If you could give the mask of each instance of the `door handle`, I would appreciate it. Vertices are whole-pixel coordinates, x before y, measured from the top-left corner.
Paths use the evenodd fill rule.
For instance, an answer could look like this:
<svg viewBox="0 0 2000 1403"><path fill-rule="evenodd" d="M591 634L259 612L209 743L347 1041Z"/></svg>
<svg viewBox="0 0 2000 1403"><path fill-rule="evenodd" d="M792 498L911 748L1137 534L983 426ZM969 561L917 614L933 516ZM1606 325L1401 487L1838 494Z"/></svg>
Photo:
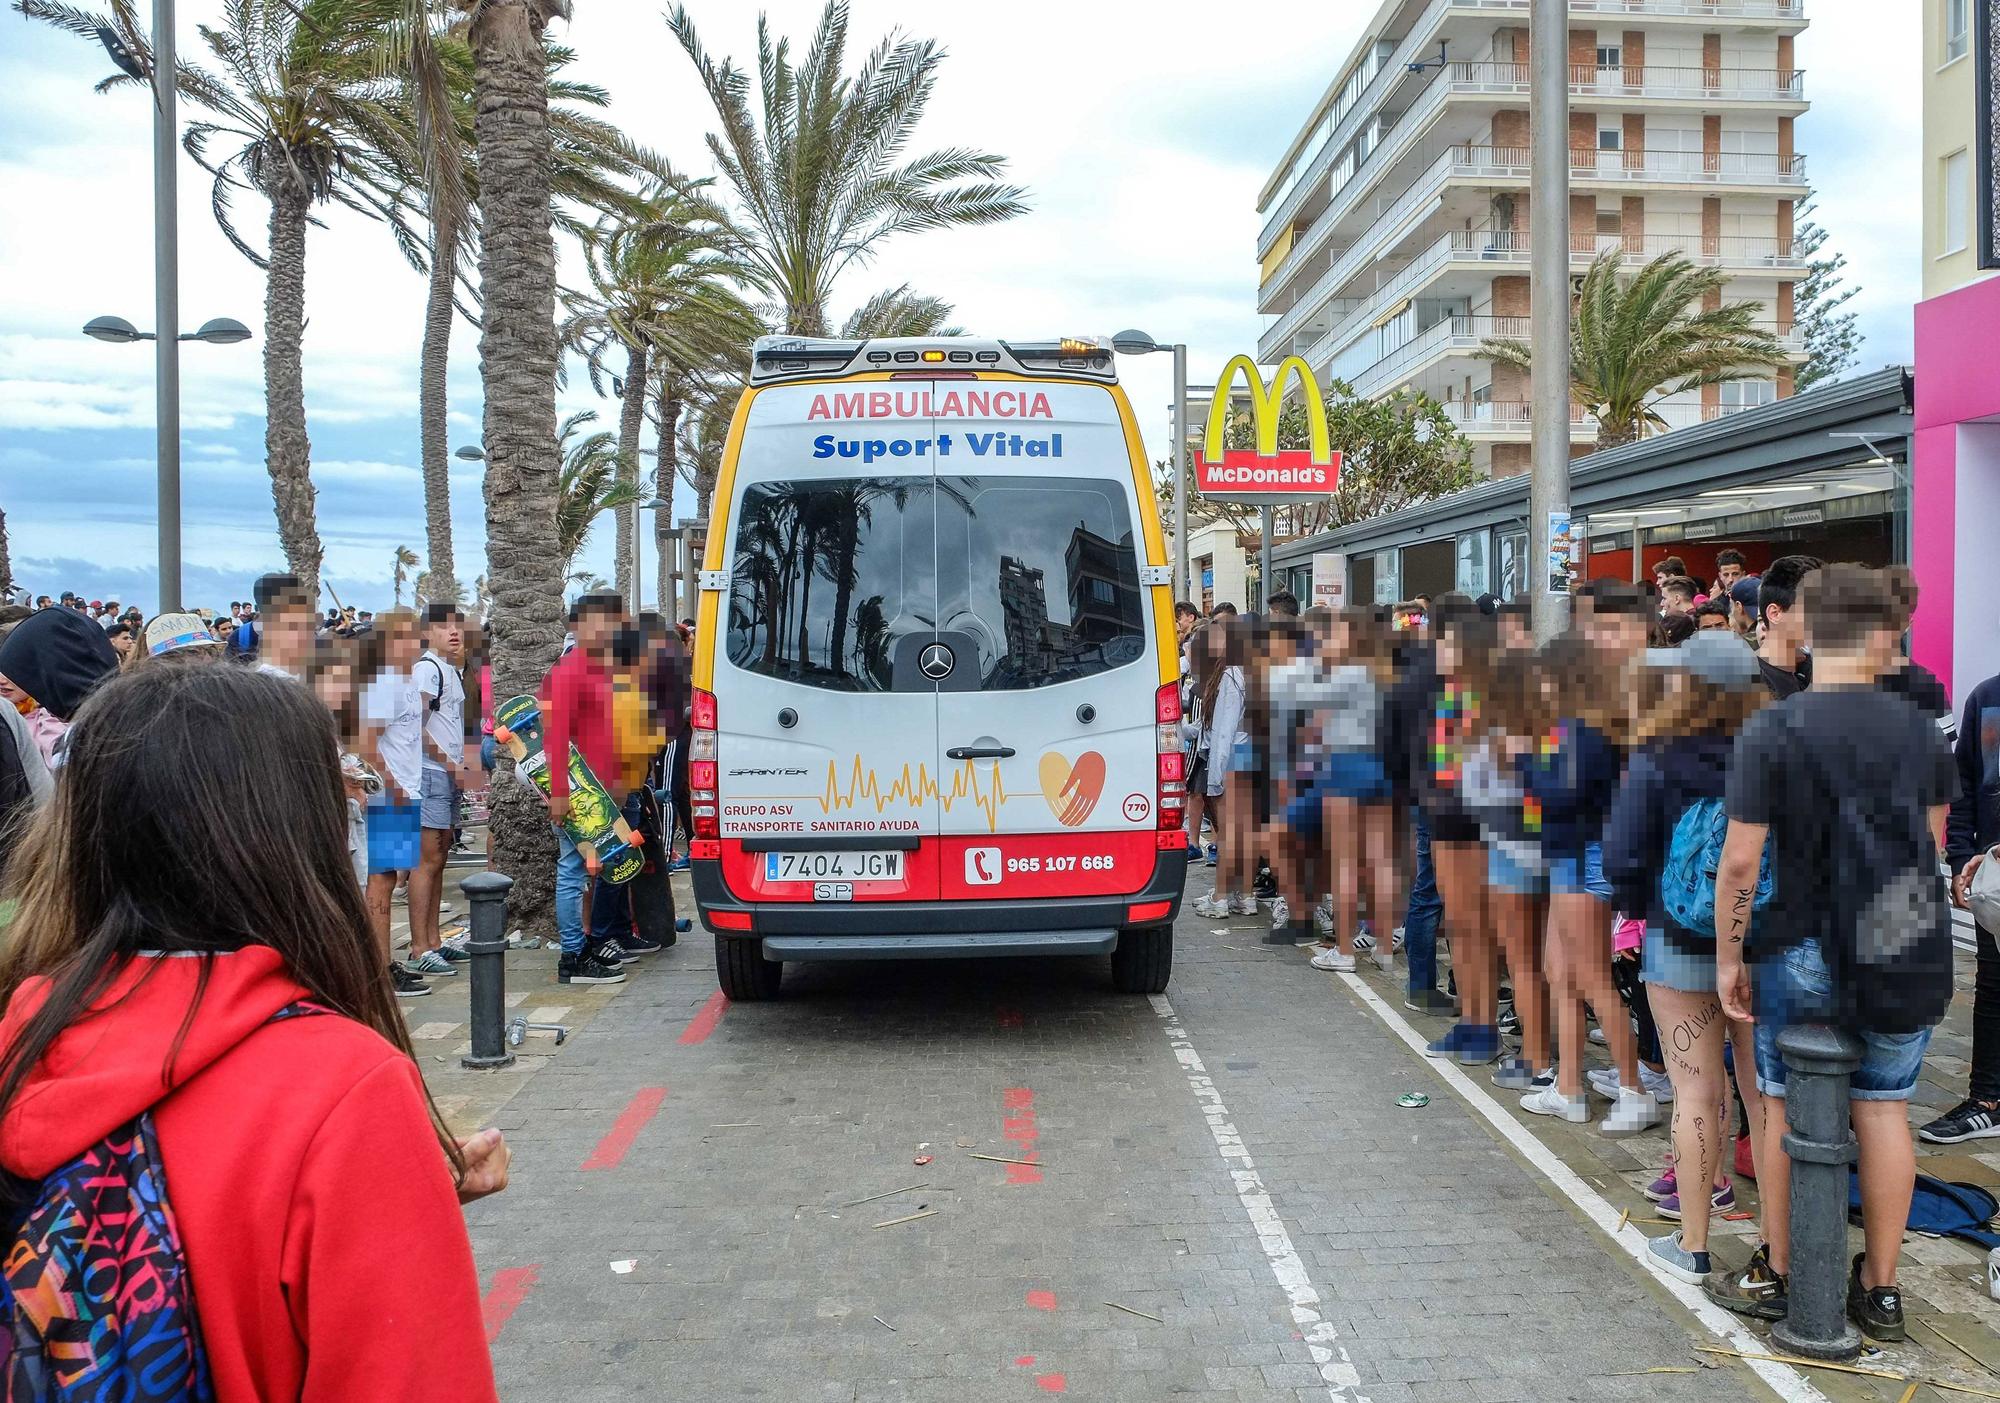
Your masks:
<svg viewBox="0 0 2000 1403"><path fill-rule="evenodd" d="M1014 757L1017 752L1012 746L961 746L948 749L946 753L948 757L955 760L978 759L1001 759Z"/></svg>

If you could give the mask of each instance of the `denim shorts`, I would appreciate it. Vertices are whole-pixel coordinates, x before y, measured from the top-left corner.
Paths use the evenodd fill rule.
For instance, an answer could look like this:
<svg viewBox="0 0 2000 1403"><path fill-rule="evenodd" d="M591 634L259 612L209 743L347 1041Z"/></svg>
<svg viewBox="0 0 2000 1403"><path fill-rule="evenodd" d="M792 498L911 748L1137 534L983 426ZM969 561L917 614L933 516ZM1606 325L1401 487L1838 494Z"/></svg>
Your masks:
<svg viewBox="0 0 2000 1403"><path fill-rule="evenodd" d="M1642 950L1641 978L1643 982L1682 992L1715 994L1717 990L1716 962L1712 942L1705 954L1684 950L1669 939L1662 928L1649 925L1646 930Z"/></svg>
<svg viewBox="0 0 2000 1403"><path fill-rule="evenodd" d="M1525 849L1533 845L1512 844L1506 845L1489 839L1487 846L1487 883L1490 889L1505 894L1521 896L1545 895L1549 888L1549 866L1537 857L1527 857Z"/></svg>
<svg viewBox="0 0 2000 1403"><path fill-rule="evenodd" d="M420 805L378 801L369 803L366 811L367 869L371 875L412 870L417 864L421 846Z"/></svg>
<svg viewBox="0 0 2000 1403"><path fill-rule="evenodd" d="M439 830L455 830L458 825L458 794L452 779L443 769L427 766L422 770L421 785L421 826L426 829Z"/></svg>
<svg viewBox="0 0 2000 1403"><path fill-rule="evenodd" d="M1390 794L1386 770L1379 756L1365 751L1336 751L1324 756L1314 777L1313 789L1320 797L1346 799L1368 804L1389 802Z"/></svg>
<svg viewBox="0 0 2000 1403"><path fill-rule="evenodd" d="M1549 890L1555 894L1586 894L1608 903L1612 897L1612 889L1603 872L1601 843L1594 841L1588 844L1581 859L1573 855L1550 856L1548 867Z"/></svg>
<svg viewBox="0 0 2000 1403"><path fill-rule="evenodd" d="M1817 941L1806 941L1759 965L1753 971L1756 1076L1759 1089L1765 1096L1784 1097L1786 1071L1777 1047L1778 1034L1788 1025L1814 1020L1832 1005L1833 981ZM1911 1034L1893 1035L1859 1032L1865 1050L1862 1063L1851 1079L1850 1100L1908 1101L1919 1074L1932 1031L1927 1028Z"/></svg>
<svg viewBox="0 0 2000 1403"><path fill-rule="evenodd" d="M1245 738L1234 743L1231 753L1229 769L1230 773L1254 773L1262 768L1262 760L1254 741Z"/></svg>

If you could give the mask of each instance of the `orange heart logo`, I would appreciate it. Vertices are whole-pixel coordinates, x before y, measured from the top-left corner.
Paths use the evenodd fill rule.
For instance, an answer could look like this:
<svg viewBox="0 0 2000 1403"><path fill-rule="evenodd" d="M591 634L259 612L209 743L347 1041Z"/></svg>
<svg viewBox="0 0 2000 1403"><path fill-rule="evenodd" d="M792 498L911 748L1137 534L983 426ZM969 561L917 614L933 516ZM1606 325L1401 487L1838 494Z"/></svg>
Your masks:
<svg viewBox="0 0 2000 1403"><path fill-rule="evenodd" d="M1100 752L1084 751L1073 763L1057 751L1045 752L1039 763L1039 778L1044 795L1059 822L1068 827L1077 827L1087 820L1102 792L1106 777L1106 762Z"/></svg>

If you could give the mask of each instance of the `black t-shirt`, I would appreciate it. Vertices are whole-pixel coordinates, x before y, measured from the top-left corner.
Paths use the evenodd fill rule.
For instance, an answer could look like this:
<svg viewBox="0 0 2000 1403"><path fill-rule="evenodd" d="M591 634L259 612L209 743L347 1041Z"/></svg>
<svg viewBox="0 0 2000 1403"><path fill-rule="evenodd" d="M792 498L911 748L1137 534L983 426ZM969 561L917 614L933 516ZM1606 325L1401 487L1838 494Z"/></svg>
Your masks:
<svg viewBox="0 0 2000 1403"><path fill-rule="evenodd" d="M1802 654L1797 669L1788 669L1775 664L1759 656L1758 665L1765 684L1778 700L1782 700L1806 690L1810 681L1810 659Z"/></svg>
<svg viewBox="0 0 2000 1403"><path fill-rule="evenodd" d="M1956 719L1947 690L1942 683L1931 671L1914 662L1906 661L1898 667L1882 675L1877 682L1878 688L1885 692L1903 697L1932 720L1948 746L1955 743L1957 734Z"/></svg>
<svg viewBox="0 0 2000 1403"><path fill-rule="evenodd" d="M1956 779L1952 756L1931 719L1902 698L1871 687L1831 687L1801 692L1756 714L1735 741L1724 803L1730 819L1769 827L1772 845L1773 892L1769 907L1753 915L1744 957L1758 960L1808 939L1843 940L1852 933L1835 930L1835 882L1869 893L1889 886L1895 873L1829 871L1828 855L1835 845L1833 829L1849 805L1880 815L1897 812L1904 823L1924 831L1930 809L1951 800ZM1916 850L1932 851L1926 831L1911 832Z"/></svg>

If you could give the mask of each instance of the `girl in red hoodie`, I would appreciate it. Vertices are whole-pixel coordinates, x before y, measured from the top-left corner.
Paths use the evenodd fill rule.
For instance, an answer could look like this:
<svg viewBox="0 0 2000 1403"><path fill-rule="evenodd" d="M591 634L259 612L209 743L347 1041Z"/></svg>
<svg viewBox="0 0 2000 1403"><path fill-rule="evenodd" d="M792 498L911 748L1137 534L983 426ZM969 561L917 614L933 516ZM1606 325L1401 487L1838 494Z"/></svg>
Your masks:
<svg viewBox="0 0 2000 1403"><path fill-rule="evenodd" d="M142 668L108 683L78 714L56 797L21 838L6 877L17 903L0 961L0 1220L12 1224L48 1177L149 1111L209 1373L219 1403L363 1399L485 1403L496 1398L461 1201L504 1186L507 1150L491 1130L459 1145L444 1131L419 1074L347 860L341 775L332 718L304 687L251 670Z"/></svg>

